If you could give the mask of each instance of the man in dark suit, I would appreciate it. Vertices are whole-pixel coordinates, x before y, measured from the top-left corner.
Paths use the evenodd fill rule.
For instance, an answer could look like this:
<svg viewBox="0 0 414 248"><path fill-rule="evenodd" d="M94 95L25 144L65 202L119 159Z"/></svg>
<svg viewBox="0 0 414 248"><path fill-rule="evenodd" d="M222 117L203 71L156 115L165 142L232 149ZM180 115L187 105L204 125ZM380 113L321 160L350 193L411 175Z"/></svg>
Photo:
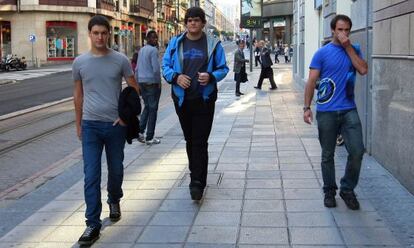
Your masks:
<svg viewBox="0 0 414 248"><path fill-rule="evenodd" d="M272 61L270 57L270 51L264 45L265 43L262 39L259 43L261 58L260 56L261 62L261 70L260 77L258 83L254 88L259 89L261 89L263 81L265 78L269 78L269 80L271 84L270 90L274 90L278 88L275 82L273 77L274 77L272 66Z"/></svg>

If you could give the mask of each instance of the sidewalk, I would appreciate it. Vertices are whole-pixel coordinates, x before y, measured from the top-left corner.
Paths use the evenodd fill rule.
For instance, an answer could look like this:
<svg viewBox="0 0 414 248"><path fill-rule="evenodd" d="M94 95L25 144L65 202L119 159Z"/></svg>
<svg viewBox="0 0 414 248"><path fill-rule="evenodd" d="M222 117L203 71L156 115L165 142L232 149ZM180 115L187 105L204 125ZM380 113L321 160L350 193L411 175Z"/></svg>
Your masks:
<svg viewBox="0 0 414 248"><path fill-rule="evenodd" d="M241 86L245 95L240 98L234 96L233 72L229 74L220 87L213 129L209 141L209 168L208 185L203 202L197 203L190 200L188 185L189 181L185 145L178 121L171 104L169 115L157 124L156 134L162 136L162 144L147 146L137 142L125 147L125 166L124 197L121 202L123 217L118 223L111 223L108 218L108 208L104 201L102 217L105 223L100 238L93 247L170 247L207 247L216 248L239 247L243 248L262 247L414 247L414 198L384 169L371 156L365 155L359 185L356 190L361 204L361 211L348 210L342 200L337 196L338 208L328 209L323 206L323 195L321 191L320 148L315 125L310 126L303 123L302 114L303 91L297 91L292 79L290 65L275 65L275 80L280 89L273 91L268 90L269 82L265 80L262 92L253 89L260 72L257 68L249 76L250 82ZM77 182L29 217L0 239L0 247L77 247L77 240L84 230L83 178L79 178ZM347 153L341 146L336 153L337 174L338 180L343 174ZM105 197L106 171L103 176L103 201Z"/></svg>

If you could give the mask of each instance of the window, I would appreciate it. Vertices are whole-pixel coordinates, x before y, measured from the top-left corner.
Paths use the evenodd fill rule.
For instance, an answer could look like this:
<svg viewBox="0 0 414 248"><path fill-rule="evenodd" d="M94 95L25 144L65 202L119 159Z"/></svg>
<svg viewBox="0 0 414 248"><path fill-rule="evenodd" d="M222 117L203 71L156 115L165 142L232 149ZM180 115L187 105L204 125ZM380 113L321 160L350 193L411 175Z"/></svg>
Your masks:
<svg viewBox="0 0 414 248"><path fill-rule="evenodd" d="M47 56L48 60L73 59L76 55L75 51L76 45L77 30L77 26L75 22L48 21L46 22L47 42Z"/></svg>

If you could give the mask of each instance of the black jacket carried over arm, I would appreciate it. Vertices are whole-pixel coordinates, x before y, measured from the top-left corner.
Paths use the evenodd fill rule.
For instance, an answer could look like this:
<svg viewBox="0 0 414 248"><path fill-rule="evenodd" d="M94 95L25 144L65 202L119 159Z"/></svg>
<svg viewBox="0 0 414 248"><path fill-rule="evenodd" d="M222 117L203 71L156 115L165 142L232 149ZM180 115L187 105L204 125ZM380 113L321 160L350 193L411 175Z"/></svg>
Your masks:
<svg viewBox="0 0 414 248"><path fill-rule="evenodd" d="M131 87L126 87L121 93L119 98L118 109L118 113L121 120L126 123L127 129L126 140L128 144L131 144L134 138L138 138L139 128L139 121L137 116L141 113L141 105L139 96L135 89Z"/></svg>

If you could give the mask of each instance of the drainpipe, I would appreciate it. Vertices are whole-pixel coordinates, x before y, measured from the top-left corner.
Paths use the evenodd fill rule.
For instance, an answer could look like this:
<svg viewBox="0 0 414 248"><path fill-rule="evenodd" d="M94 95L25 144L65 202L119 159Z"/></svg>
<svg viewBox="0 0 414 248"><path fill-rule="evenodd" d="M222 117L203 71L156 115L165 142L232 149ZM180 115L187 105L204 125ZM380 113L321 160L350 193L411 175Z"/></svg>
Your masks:
<svg viewBox="0 0 414 248"><path fill-rule="evenodd" d="M366 145L368 154L372 154L372 118L368 118L370 117L369 111L372 111L372 72L367 72L369 73L366 78L366 86L367 98L368 98L365 103L366 115L365 120L366 118L365 130L367 131L366 138ZM367 0L366 5L367 10L366 21L366 45L367 61L369 64L369 58L372 54L369 53L371 48L372 48L372 44L369 35L369 31L370 29L369 24L369 19L371 14L370 9L370 0ZM372 70L373 66L372 65L373 63L371 58L371 68L368 68Z"/></svg>
<svg viewBox="0 0 414 248"><path fill-rule="evenodd" d="M20 13L21 4L21 0L17 0L17 13Z"/></svg>

